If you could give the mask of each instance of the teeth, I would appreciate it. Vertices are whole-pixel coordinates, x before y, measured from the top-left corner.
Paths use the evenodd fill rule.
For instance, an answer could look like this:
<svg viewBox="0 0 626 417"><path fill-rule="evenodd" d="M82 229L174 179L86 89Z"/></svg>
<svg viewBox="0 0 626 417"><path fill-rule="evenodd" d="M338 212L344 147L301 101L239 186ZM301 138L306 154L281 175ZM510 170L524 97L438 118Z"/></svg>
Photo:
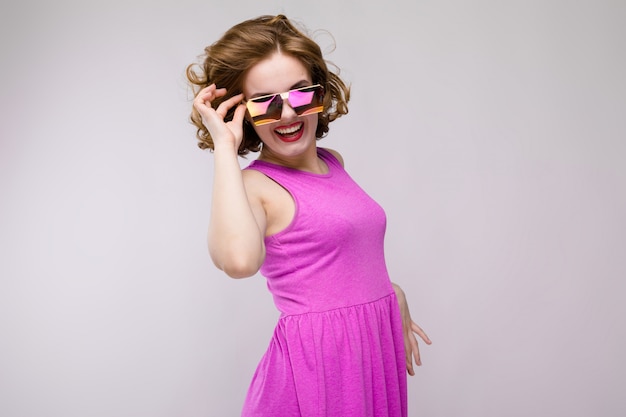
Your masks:
<svg viewBox="0 0 626 417"><path fill-rule="evenodd" d="M276 132L282 135L286 135L294 133L301 129L302 125L300 124L297 125L289 128L276 129Z"/></svg>

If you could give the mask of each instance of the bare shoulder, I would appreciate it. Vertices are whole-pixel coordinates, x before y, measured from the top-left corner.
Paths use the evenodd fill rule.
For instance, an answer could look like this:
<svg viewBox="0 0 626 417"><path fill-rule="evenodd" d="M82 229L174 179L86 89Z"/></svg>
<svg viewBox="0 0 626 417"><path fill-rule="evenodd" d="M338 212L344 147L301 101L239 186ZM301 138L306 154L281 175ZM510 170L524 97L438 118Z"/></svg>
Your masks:
<svg viewBox="0 0 626 417"><path fill-rule="evenodd" d="M342 166L344 166L344 162L343 158L339 152L335 150L327 148L324 148L328 151L339 161Z"/></svg>
<svg viewBox="0 0 626 417"><path fill-rule="evenodd" d="M244 170L242 172L242 177L247 198L262 235L265 235L267 228L267 215L265 205L266 197L271 186L271 180L259 171L253 170Z"/></svg>
<svg viewBox="0 0 626 417"><path fill-rule="evenodd" d="M262 195L264 190L271 186L272 182L266 175L259 171L252 169L243 169L242 174L243 182L249 197L254 196L258 197Z"/></svg>
<svg viewBox="0 0 626 417"><path fill-rule="evenodd" d="M255 200L256 202L265 203L269 200L273 200L276 194L285 190L273 180L261 172L253 169L247 169L242 171L243 180L247 195L250 200Z"/></svg>
<svg viewBox="0 0 626 417"><path fill-rule="evenodd" d="M266 236L275 234L287 227L293 219L295 214L295 203L290 193L284 188L276 182L261 172L254 170L243 170L243 179L248 199L257 219L257 222L262 226L262 230Z"/></svg>

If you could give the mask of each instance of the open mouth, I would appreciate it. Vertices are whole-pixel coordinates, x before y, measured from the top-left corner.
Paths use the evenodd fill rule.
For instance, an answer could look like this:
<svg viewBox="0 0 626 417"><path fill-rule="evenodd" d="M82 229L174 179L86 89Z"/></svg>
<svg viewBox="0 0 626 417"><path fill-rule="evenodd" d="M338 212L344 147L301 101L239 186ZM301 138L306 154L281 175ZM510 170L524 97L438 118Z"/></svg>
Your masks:
<svg viewBox="0 0 626 417"><path fill-rule="evenodd" d="M287 142L298 140L302 136L304 124L303 122L298 122L291 125L277 128L273 131L280 137L280 139L284 141L289 141Z"/></svg>

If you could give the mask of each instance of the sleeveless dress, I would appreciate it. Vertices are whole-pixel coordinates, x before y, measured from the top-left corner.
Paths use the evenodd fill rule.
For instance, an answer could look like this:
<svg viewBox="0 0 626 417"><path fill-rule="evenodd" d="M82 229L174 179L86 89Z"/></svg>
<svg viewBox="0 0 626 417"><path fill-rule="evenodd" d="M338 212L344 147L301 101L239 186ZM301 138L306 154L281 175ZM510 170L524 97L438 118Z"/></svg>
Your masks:
<svg viewBox="0 0 626 417"><path fill-rule="evenodd" d="M287 190L295 201L295 215L290 225L281 232L265 238L266 258L261 270L276 305L281 314L268 348L260 362L250 385L242 413L246 417L407 417L405 356L401 318L397 300L387 272L384 255L385 212L350 177L336 158L327 150L318 147L318 156L328 165L328 173L323 175L301 171L262 161L253 161L246 169L258 170Z"/></svg>

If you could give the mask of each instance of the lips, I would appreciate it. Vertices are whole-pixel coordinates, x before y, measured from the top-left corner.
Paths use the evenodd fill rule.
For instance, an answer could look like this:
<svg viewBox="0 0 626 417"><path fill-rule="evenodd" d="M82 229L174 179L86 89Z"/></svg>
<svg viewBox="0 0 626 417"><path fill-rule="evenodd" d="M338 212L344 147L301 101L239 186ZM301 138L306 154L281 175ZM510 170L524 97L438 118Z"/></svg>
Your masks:
<svg viewBox="0 0 626 417"><path fill-rule="evenodd" d="M275 129L274 131L277 136L283 141L288 142L292 142L296 141L302 137L304 129L303 130L304 122L298 122L292 124L288 126L283 126Z"/></svg>

